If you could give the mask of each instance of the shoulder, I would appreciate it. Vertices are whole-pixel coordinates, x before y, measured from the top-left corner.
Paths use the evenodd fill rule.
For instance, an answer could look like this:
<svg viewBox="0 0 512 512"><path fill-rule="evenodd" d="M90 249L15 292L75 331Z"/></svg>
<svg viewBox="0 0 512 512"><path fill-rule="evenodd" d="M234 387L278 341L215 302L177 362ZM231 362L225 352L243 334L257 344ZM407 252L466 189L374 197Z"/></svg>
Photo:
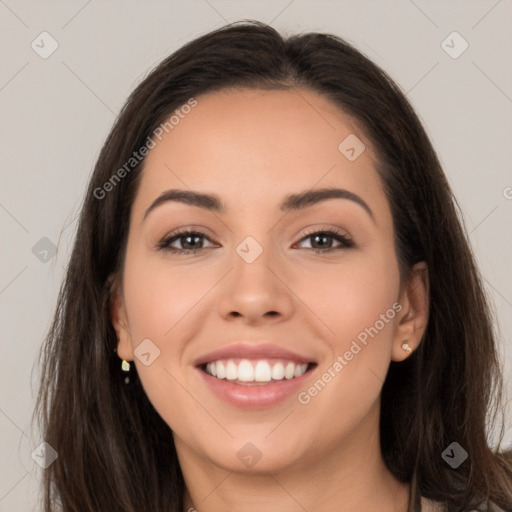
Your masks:
<svg viewBox="0 0 512 512"><path fill-rule="evenodd" d="M446 508L442 503L428 499L424 497L421 497L421 512L446 512Z"/></svg>
<svg viewBox="0 0 512 512"><path fill-rule="evenodd" d="M440 502L439 502L422 497L421 500L421 512L447 512L447 508ZM495 504L491 503L488 509L482 509L478 508L475 512L479 512L479 511L483 512L487 510L487 512L506 512L505 510L499 507Z"/></svg>

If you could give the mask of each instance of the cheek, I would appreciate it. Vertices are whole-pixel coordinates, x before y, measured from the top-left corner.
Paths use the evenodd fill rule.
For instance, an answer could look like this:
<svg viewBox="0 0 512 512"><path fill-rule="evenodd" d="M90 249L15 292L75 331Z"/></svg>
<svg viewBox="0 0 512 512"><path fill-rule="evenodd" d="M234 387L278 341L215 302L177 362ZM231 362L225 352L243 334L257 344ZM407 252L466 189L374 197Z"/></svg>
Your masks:
<svg viewBox="0 0 512 512"><path fill-rule="evenodd" d="M128 254L125 262L124 287L126 306L132 343L135 354L134 360L140 380L149 399L162 418L173 428L181 421L179 411L190 410L191 400L186 388L182 366L187 347L198 324L193 320L201 311L202 303L201 299L215 283L214 277L199 266L187 270L168 262L162 257L140 252L133 251ZM147 367L137 355L137 348L148 338L155 346L149 345L151 362ZM158 355L153 358L153 351Z"/></svg>
<svg viewBox="0 0 512 512"><path fill-rule="evenodd" d="M202 326L206 315L214 306L210 292L229 267L218 266L214 269L209 265L177 263L164 255L151 253L145 248L134 247L127 254L124 271L124 292L132 346L135 352L134 360L139 377L150 400L164 418L176 418L176 411L183 410L190 406L190 397L182 387L189 375L190 349ZM151 340L149 353L153 351L158 355L147 367L137 356L137 351L147 339Z"/></svg>
<svg viewBox="0 0 512 512"><path fill-rule="evenodd" d="M308 388L303 389L298 399L310 416L318 418L331 417L336 426L329 435L345 435L357 426L376 405L389 366L395 320L400 305L396 302L399 295L399 277L398 266L393 252L381 252L375 256L355 258L352 263L322 272L315 280L316 293L308 295L308 303L314 304L314 312L331 331L323 340L329 344L329 355L320 363L317 380ZM332 439L326 434L326 448Z"/></svg>
<svg viewBox="0 0 512 512"><path fill-rule="evenodd" d="M323 359L319 368L319 380L313 389L305 389L301 403L308 402L309 412L315 410L320 418L326 414L336 417L340 430L348 431L367 414L377 399L388 370L391 354L395 319L400 306L397 302L399 295L399 270L393 248L382 243L381 249L352 254L343 264L327 267L313 280L308 281L311 293L303 291L308 303L313 305L314 312L330 330L323 340L329 345L329 355Z"/></svg>
<svg viewBox="0 0 512 512"><path fill-rule="evenodd" d="M204 267L195 266L193 270L185 267L170 263L160 256L137 254L133 254L126 259L125 272L125 295L132 339L135 346L139 339L149 338L154 340L162 349L169 345L168 340L173 339L172 348L178 348L179 337L175 334L181 331L191 313L195 312L205 294L215 283L212 275L208 273Z"/></svg>
<svg viewBox="0 0 512 512"><path fill-rule="evenodd" d="M399 271L394 251L385 249L353 253L342 262L335 265L326 265L321 272L311 272L307 278L307 271L301 279L301 296L307 297L306 302L318 318L320 318L329 329L330 333L329 339L333 349L341 350L362 332L376 323L383 337L390 338L393 322L387 321L382 326L381 315L386 316L385 320L393 319L396 313L392 308L399 295Z"/></svg>

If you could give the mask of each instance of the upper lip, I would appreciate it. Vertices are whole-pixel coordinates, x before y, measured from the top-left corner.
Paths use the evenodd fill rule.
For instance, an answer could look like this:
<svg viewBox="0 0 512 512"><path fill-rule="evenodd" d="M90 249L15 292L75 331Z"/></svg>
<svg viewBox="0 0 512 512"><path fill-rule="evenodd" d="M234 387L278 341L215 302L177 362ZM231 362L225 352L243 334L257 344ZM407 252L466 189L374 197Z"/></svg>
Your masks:
<svg viewBox="0 0 512 512"><path fill-rule="evenodd" d="M257 359L276 358L289 360L300 364L307 363L315 363L314 359L297 353L274 344L264 343L252 344L245 342L238 342L208 353L198 358L194 363L195 366L200 366L207 363L223 359L237 358L244 359Z"/></svg>

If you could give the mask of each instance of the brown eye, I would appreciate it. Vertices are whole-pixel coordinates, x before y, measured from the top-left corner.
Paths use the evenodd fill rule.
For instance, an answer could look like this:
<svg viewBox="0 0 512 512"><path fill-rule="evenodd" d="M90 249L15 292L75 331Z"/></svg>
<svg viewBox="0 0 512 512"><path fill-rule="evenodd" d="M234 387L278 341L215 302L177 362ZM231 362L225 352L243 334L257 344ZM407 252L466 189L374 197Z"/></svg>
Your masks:
<svg viewBox="0 0 512 512"><path fill-rule="evenodd" d="M173 253L188 254L203 250L206 247L201 247L205 239L210 240L204 233L197 231L185 230L164 238L158 245L159 250L165 250ZM181 247L175 247L176 242Z"/></svg>
<svg viewBox="0 0 512 512"><path fill-rule="evenodd" d="M302 238L301 242L305 240L311 240L310 245L311 245L310 249L320 253L349 248L354 246L353 241L345 235L335 230L320 230L309 234ZM333 240L339 241L339 245L337 247L333 247Z"/></svg>

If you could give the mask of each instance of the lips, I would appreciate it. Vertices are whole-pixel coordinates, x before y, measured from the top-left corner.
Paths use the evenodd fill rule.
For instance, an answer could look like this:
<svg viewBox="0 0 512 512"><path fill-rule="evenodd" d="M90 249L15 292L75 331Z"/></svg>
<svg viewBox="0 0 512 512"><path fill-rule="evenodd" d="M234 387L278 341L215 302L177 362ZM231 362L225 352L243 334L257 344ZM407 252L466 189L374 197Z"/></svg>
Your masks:
<svg viewBox="0 0 512 512"><path fill-rule="evenodd" d="M242 342L208 353L193 362L201 378L211 392L223 401L238 408L248 408L257 409L275 406L299 391L302 386L311 378L317 365L315 358L289 350L279 346L270 344L260 344L256 345L246 342Z"/></svg>

